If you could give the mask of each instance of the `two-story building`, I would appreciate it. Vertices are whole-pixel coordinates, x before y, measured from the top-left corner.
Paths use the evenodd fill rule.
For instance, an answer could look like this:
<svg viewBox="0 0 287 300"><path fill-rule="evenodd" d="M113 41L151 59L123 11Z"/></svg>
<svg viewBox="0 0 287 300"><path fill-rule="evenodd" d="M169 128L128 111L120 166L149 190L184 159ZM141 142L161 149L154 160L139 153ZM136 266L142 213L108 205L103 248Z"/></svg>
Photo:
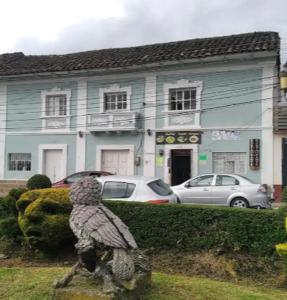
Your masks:
<svg viewBox="0 0 287 300"><path fill-rule="evenodd" d="M26 180L35 173L45 173L54 181L77 171L88 170L103 170L122 175L141 175L162 177L168 183L175 184L197 174L210 173L235 173L244 175L257 182L273 185L273 103L278 94L278 80L280 39L276 32L257 32L245 34L181 41L125 48L107 49L62 55L27 56L22 53L2 54L0 61L0 180Z"/></svg>

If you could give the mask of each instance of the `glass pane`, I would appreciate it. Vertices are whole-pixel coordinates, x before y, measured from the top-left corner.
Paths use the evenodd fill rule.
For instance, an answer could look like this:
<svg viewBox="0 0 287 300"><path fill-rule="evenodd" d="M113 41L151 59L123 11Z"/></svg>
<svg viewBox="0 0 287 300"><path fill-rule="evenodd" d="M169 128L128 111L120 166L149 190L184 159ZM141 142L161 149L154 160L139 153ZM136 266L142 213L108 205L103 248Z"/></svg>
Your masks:
<svg viewBox="0 0 287 300"><path fill-rule="evenodd" d="M177 100L181 100L183 96L183 92L181 91L177 91Z"/></svg>
<svg viewBox="0 0 287 300"><path fill-rule="evenodd" d="M190 99L190 91L189 90L185 90L184 93L184 99Z"/></svg>
<svg viewBox="0 0 287 300"><path fill-rule="evenodd" d="M238 180L237 180L233 177L230 176L218 175L216 179L216 185L221 186L227 186L238 185Z"/></svg>
<svg viewBox="0 0 287 300"><path fill-rule="evenodd" d="M176 92L175 91L171 91L170 94L170 100L176 100Z"/></svg>
<svg viewBox="0 0 287 300"><path fill-rule="evenodd" d="M148 186L157 194L162 196L166 196L172 194L172 191L168 185L161 180L157 180L149 183Z"/></svg>
<svg viewBox="0 0 287 300"><path fill-rule="evenodd" d="M104 186L103 193L103 197L104 199L121 198L127 198L126 193L127 187L127 183L119 182L106 182Z"/></svg>
<svg viewBox="0 0 287 300"><path fill-rule="evenodd" d="M195 179L191 181L191 186L210 186L212 183L213 179L213 175L208 175L206 176L202 176Z"/></svg>
<svg viewBox="0 0 287 300"><path fill-rule="evenodd" d="M184 109L186 110L190 109L190 101L189 100L185 100L184 103Z"/></svg>

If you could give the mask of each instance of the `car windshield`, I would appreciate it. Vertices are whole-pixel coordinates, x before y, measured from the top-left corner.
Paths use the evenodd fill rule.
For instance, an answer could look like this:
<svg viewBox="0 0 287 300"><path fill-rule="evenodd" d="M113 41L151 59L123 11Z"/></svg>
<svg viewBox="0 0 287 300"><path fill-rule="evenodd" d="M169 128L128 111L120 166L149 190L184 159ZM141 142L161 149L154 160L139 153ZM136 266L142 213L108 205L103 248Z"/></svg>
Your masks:
<svg viewBox="0 0 287 300"><path fill-rule="evenodd" d="M155 193L161 196L167 196L172 194L173 193L169 186L160 179L153 181L147 184Z"/></svg>

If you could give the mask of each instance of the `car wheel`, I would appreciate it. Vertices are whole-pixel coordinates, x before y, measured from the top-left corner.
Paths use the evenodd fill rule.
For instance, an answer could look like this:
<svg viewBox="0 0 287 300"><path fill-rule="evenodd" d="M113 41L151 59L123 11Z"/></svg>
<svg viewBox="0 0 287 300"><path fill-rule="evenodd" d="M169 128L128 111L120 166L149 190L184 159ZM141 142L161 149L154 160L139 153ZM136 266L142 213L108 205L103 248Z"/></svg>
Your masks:
<svg viewBox="0 0 287 300"><path fill-rule="evenodd" d="M249 204L247 200L243 198L236 198L232 200L230 205L231 207L244 208L248 208L249 206Z"/></svg>

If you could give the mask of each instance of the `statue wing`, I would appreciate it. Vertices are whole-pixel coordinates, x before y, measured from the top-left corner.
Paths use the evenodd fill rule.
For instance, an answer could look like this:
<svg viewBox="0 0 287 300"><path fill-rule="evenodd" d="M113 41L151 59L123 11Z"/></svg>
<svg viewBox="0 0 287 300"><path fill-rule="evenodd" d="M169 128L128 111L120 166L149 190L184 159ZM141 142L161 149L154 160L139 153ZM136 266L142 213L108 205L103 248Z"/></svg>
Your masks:
<svg viewBox="0 0 287 300"><path fill-rule="evenodd" d="M84 234L92 237L96 241L110 247L117 248L131 248L136 249L137 245L134 239L127 226L114 214L107 208L103 205L89 206L81 206L77 210L72 212L70 222L72 230L75 232L74 230L78 231L81 229L86 233Z"/></svg>

